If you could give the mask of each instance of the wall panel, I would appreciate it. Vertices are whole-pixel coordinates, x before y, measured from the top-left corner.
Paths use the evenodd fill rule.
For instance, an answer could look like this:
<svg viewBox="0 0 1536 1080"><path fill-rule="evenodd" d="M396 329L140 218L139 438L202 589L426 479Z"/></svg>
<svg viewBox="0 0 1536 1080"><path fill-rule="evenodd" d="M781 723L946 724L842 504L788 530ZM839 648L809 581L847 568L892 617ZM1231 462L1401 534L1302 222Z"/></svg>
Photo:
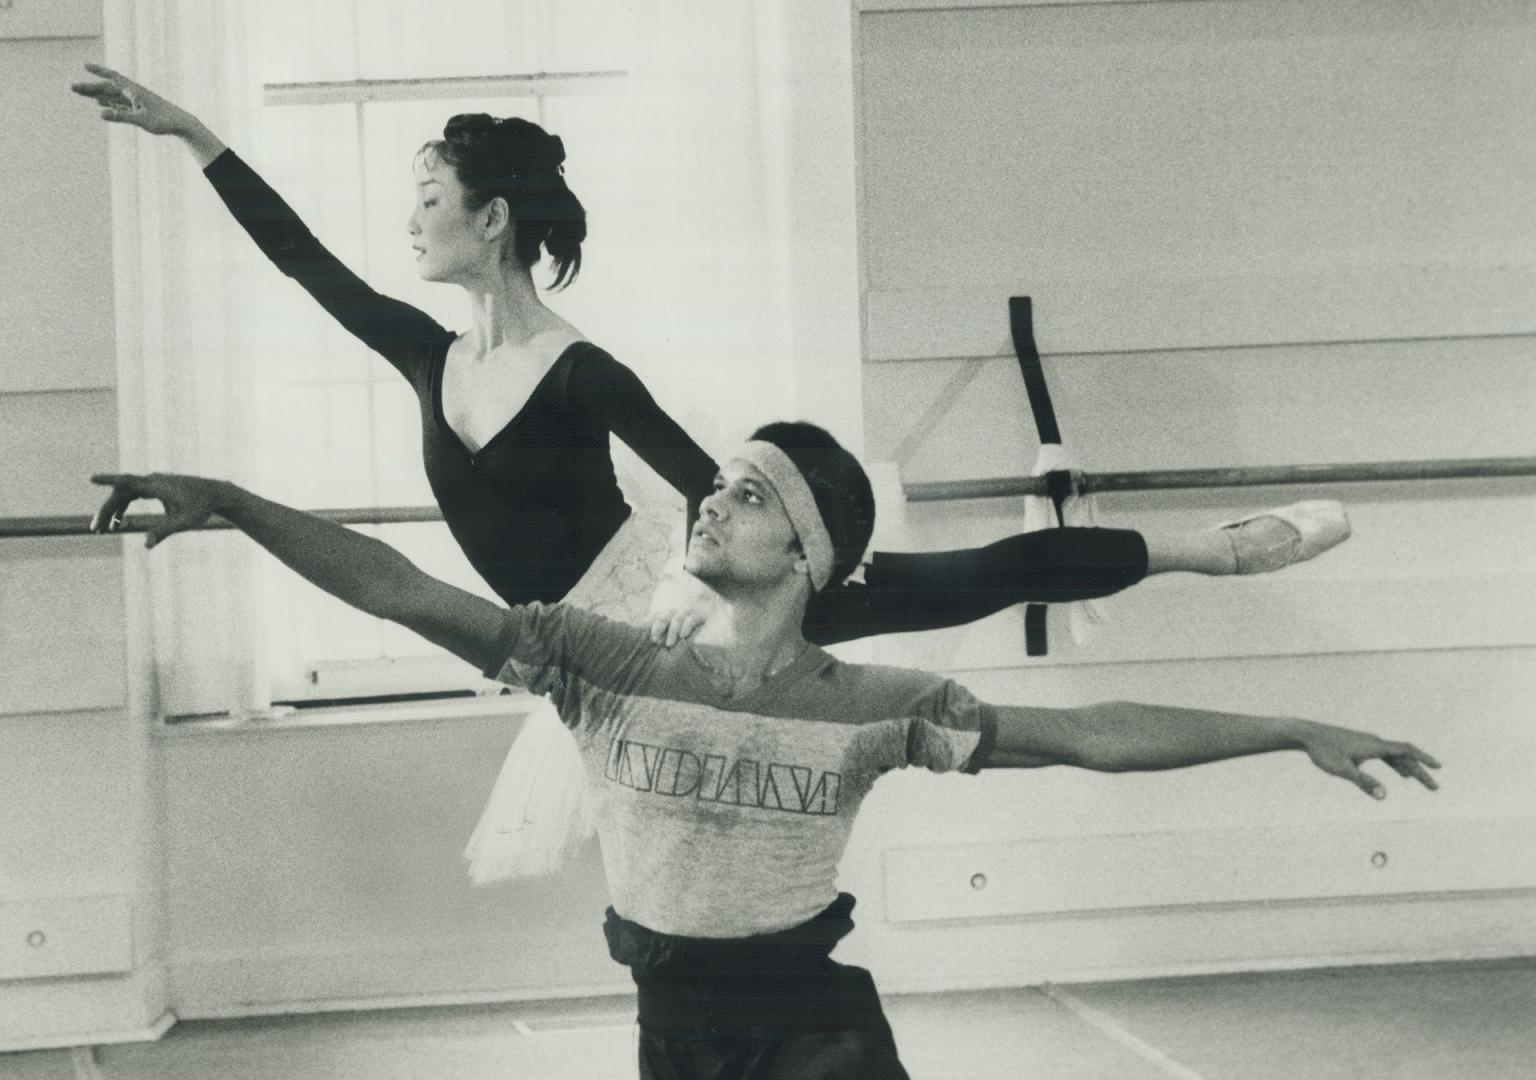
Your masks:
<svg viewBox="0 0 1536 1080"><path fill-rule="evenodd" d="M84 538L58 540L7 540L0 547L0 715L120 707L126 695L125 617L121 556L118 542Z"/></svg>
<svg viewBox="0 0 1536 1080"><path fill-rule="evenodd" d="M131 870L132 846L124 842L121 824L134 814L133 779L124 767L135 747L119 711L0 716L0 792L4 793L5 828L0 828L0 900L111 894L122 892Z"/></svg>
<svg viewBox="0 0 1536 1080"><path fill-rule="evenodd" d="M4 285L0 290L0 392L107 387L115 386L115 369L109 180L105 165L106 131L95 111L68 91L69 80L83 76L82 63L101 60L99 39L0 40L0 64L7 107L0 114L0 144L8 149L0 158L0 235L5 238Z"/></svg>
<svg viewBox="0 0 1536 1080"><path fill-rule="evenodd" d="M91 473L115 470L118 462L116 396L110 388L101 390L0 393L0 458L9 465L0 475L0 517L80 514L83 520L93 512L105 490L89 483Z"/></svg>
<svg viewBox="0 0 1536 1080"><path fill-rule="evenodd" d="M521 720L499 704L481 704L441 719L304 728L209 730L168 728L160 741L165 772L169 956L180 1015L197 1016L312 1008L322 1004L561 996L623 992L630 986L625 972L608 958L600 930L607 894L595 841L564 873L550 879L480 888L472 885L460 855Z"/></svg>
<svg viewBox="0 0 1536 1080"><path fill-rule="evenodd" d="M1536 43L1536 16L1518 0L1329 3L1285 0L1274 3L1147 3L871 14L860 19L864 262L869 288L867 358L997 354L1006 344L1006 324L990 317L1010 292L1030 294L1061 318L1046 351L1097 351L1531 332L1536 296L1536 197L1526 180L1536 166L1535 72L1526 61Z"/></svg>

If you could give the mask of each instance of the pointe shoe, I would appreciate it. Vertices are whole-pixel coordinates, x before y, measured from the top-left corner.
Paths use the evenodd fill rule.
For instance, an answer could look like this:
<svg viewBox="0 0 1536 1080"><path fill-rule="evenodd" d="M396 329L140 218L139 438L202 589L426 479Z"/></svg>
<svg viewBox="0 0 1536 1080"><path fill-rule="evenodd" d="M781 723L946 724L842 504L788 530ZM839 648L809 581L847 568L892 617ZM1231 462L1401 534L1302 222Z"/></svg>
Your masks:
<svg viewBox="0 0 1536 1080"><path fill-rule="evenodd" d="M1298 562L1306 561L1339 544L1351 535L1351 527L1342 503L1334 500L1306 500L1225 523L1218 527L1228 532L1233 551L1236 574L1254 574L1276 571ZM1271 518L1287 526L1284 536L1275 537L1276 530L1244 527Z"/></svg>

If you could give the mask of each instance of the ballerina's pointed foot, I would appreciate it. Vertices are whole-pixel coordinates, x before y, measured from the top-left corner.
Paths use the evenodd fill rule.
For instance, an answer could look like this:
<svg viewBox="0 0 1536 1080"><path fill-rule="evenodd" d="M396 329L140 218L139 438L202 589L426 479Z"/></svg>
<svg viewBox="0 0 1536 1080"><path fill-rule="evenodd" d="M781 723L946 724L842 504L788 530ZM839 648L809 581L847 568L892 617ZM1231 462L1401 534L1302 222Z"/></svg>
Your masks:
<svg viewBox="0 0 1536 1080"><path fill-rule="evenodd" d="M1311 559L1346 540L1351 535L1351 527L1343 504L1334 500L1306 500L1219 525L1229 538L1234 556L1234 573L1247 575L1277 571L1293 564Z"/></svg>

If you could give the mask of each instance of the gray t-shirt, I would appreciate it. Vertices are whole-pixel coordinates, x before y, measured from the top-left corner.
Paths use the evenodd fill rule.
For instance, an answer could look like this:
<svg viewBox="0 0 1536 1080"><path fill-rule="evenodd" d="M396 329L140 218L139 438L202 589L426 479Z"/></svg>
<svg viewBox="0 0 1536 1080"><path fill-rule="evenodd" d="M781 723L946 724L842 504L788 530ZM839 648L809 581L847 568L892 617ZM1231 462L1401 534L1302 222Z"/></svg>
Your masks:
<svg viewBox="0 0 1536 1080"><path fill-rule="evenodd" d="M687 644L668 649L652 644L646 632L570 606L533 604L509 610L496 661L485 674L551 697L577 739L594 796L596 822L613 904L621 916L661 932L698 937L726 938L781 931L811 918L836 898L836 870L860 803L882 772L909 765L973 772L981 767L995 737L996 713L955 682L913 670L843 663L815 646L750 691L734 695Z"/></svg>

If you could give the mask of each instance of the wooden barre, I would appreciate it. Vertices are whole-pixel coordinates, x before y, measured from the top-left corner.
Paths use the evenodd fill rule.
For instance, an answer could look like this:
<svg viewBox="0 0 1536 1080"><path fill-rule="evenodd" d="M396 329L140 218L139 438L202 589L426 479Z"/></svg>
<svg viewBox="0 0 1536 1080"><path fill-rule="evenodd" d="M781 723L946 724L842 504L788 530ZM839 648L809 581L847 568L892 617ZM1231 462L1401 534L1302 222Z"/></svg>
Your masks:
<svg viewBox="0 0 1536 1080"><path fill-rule="evenodd" d="M1524 477L1536 476L1536 458L1447 459L1417 461L1089 473L1077 473L1078 490L1083 493L1295 485ZM1045 477L1006 477L971 480L903 484L905 496L912 503L1049 494ZM347 525L383 525L442 521L442 514L436 506L329 509L310 511L330 521ZM54 516L50 517L17 517L0 519L0 539L89 535L89 516ZM142 533L162 521L159 515L129 515L115 534ZM234 528L217 516L199 527L199 531Z"/></svg>
<svg viewBox="0 0 1536 1080"><path fill-rule="evenodd" d="M435 506L415 506L411 507L376 507L314 510L309 512L336 523L350 525L379 524L399 524L443 521L441 511ZM43 537L90 535L90 516L53 516L49 517L24 517L0 519L0 538ZM129 515L112 535L144 532L163 521L162 515ZM194 531L234 529L232 525L216 515Z"/></svg>
<svg viewBox="0 0 1536 1080"><path fill-rule="evenodd" d="M1077 473L1077 490L1084 494L1137 491L1370 482L1388 482L1536 476L1536 458L1447 459L1406 462L1388 462L1087 473ZM908 501L922 502L1048 494L1047 480L1043 477L1012 477L903 484Z"/></svg>

